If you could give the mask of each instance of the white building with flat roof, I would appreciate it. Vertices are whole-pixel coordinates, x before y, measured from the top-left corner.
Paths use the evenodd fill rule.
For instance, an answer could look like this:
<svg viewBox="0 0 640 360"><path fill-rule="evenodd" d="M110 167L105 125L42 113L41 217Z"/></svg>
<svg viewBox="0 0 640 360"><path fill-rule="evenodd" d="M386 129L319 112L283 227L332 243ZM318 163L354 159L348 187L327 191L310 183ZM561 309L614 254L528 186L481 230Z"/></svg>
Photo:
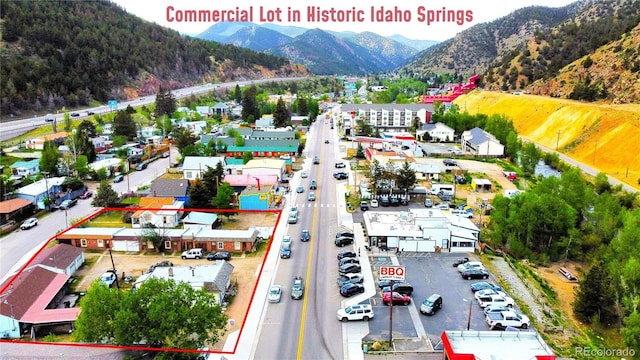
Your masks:
<svg viewBox="0 0 640 360"><path fill-rule="evenodd" d="M453 360L458 359L481 359L504 360L555 360L556 358L552 350L544 341L538 333L530 331L444 331L441 335L442 344L444 349L444 358Z"/></svg>
<svg viewBox="0 0 640 360"><path fill-rule="evenodd" d="M368 211L363 214L369 245L387 249L396 249L407 252L434 252L439 250L445 252L472 252L478 245L479 228L468 219L463 217L453 215L449 210L429 209L409 209L409 211L389 212Z"/></svg>

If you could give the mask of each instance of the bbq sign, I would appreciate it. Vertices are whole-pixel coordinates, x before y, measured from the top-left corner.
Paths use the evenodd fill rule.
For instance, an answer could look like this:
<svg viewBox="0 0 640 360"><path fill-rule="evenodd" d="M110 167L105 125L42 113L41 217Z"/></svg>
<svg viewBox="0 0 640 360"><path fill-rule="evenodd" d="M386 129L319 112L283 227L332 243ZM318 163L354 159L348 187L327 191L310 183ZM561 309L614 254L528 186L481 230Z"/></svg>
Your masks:
<svg viewBox="0 0 640 360"><path fill-rule="evenodd" d="M405 281L405 267L401 266L381 266L379 269L379 280L394 280Z"/></svg>

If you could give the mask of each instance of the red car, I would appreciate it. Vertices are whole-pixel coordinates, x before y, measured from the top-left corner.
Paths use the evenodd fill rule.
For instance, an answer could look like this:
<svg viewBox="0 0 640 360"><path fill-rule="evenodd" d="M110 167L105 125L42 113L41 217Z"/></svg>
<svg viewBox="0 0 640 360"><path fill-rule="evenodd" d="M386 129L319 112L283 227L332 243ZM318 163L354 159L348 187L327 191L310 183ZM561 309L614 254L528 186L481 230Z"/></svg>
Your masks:
<svg viewBox="0 0 640 360"><path fill-rule="evenodd" d="M93 194L94 193L90 190L88 190L83 193L83 194L78 197L81 199L86 199L90 198Z"/></svg>
<svg viewBox="0 0 640 360"><path fill-rule="evenodd" d="M408 305L411 303L411 299L409 296L400 294L401 293L393 292L393 305ZM389 305L391 298L391 292L384 292L382 300L384 305Z"/></svg>

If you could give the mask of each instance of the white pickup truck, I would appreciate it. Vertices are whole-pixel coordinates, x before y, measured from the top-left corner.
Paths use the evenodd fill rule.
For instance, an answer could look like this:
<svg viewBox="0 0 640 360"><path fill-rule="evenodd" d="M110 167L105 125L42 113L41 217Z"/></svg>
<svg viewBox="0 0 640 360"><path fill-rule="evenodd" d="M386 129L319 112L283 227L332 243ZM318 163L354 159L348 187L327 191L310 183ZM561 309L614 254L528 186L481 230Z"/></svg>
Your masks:
<svg viewBox="0 0 640 360"><path fill-rule="evenodd" d="M524 315L517 313L513 311L502 311L504 312L492 313L487 313L486 318L487 323L491 329L503 329L507 327L516 327L526 329L530 326L530 321L528 317Z"/></svg>

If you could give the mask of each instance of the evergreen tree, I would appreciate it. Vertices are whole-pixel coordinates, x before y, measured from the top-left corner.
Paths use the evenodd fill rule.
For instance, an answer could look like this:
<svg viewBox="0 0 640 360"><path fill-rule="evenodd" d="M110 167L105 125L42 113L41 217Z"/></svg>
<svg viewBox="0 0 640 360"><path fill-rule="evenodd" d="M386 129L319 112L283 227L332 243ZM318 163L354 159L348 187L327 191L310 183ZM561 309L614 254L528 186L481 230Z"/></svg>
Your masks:
<svg viewBox="0 0 640 360"><path fill-rule="evenodd" d="M188 128L184 127L176 127L172 132L172 137L175 145L179 150L182 153L185 148L190 145L194 145L198 141L198 137L194 135L192 131Z"/></svg>
<svg viewBox="0 0 640 360"><path fill-rule="evenodd" d="M256 119L260 118L260 114L257 99L257 88L253 85L249 87L245 87L245 89L243 92L242 106L242 110L241 115L244 120L251 123ZM252 118L249 117L252 116Z"/></svg>
<svg viewBox="0 0 640 360"><path fill-rule="evenodd" d="M84 133L90 138L96 137L97 136L95 124L92 121L85 119L78 125L76 134L77 133Z"/></svg>
<svg viewBox="0 0 640 360"><path fill-rule="evenodd" d="M89 163L94 162L97 156L93 143L89 137L88 134L83 131L79 131L74 135L73 135L75 147L74 151L76 152L76 157L80 155L86 156Z"/></svg>
<svg viewBox="0 0 640 360"><path fill-rule="evenodd" d="M274 126L277 128L283 128L287 126L290 122L290 115L285 103L281 96L279 97L274 115Z"/></svg>
<svg viewBox="0 0 640 360"><path fill-rule="evenodd" d="M239 84L236 84L234 95L234 99L236 102L237 103L241 103L242 101L242 92L240 87Z"/></svg>
<svg viewBox="0 0 640 360"><path fill-rule="evenodd" d="M126 110L119 110L113 120L113 133L114 137L119 135L126 136L128 140L132 140L137 137L137 129L132 117Z"/></svg>
<svg viewBox="0 0 640 360"><path fill-rule="evenodd" d="M612 286L612 281L605 263L601 261L597 261L588 272L575 291L575 299L572 305L575 316L581 321L589 323L595 320L603 324L611 324L617 320L615 292Z"/></svg>
<svg viewBox="0 0 640 360"><path fill-rule="evenodd" d="M397 187L402 190L406 193L415 187L417 180L414 169L412 169L407 161L405 161L402 168L398 172L396 182Z"/></svg>
<svg viewBox="0 0 640 360"><path fill-rule="evenodd" d="M165 115L172 116L176 109L176 101L170 89L166 89L161 85L156 96L156 105L155 116L158 117Z"/></svg>
<svg viewBox="0 0 640 360"><path fill-rule="evenodd" d="M218 192L216 196L212 199L212 205L217 209L231 209L234 207L231 203L235 194L234 190L229 183L225 182L219 185Z"/></svg>
<svg viewBox="0 0 640 360"><path fill-rule="evenodd" d="M39 168L41 172L46 172L52 175L58 175L58 169L57 167L59 156L58 148L53 141L45 141L39 163Z"/></svg>
<svg viewBox="0 0 640 360"><path fill-rule="evenodd" d="M207 201L211 202L211 199L217 195L217 190L224 177L224 168L221 162L217 163L215 168L208 167L202 174L202 179L205 185L208 192Z"/></svg>
<svg viewBox="0 0 640 360"><path fill-rule="evenodd" d="M190 188L189 193L189 207L196 209L208 209L213 207L211 203L212 199L210 188L206 185L202 179L197 178L193 184Z"/></svg>
<svg viewBox="0 0 640 360"><path fill-rule="evenodd" d="M303 97L299 97L297 103L297 114L301 116L307 116L309 113L308 105L306 99Z"/></svg>

